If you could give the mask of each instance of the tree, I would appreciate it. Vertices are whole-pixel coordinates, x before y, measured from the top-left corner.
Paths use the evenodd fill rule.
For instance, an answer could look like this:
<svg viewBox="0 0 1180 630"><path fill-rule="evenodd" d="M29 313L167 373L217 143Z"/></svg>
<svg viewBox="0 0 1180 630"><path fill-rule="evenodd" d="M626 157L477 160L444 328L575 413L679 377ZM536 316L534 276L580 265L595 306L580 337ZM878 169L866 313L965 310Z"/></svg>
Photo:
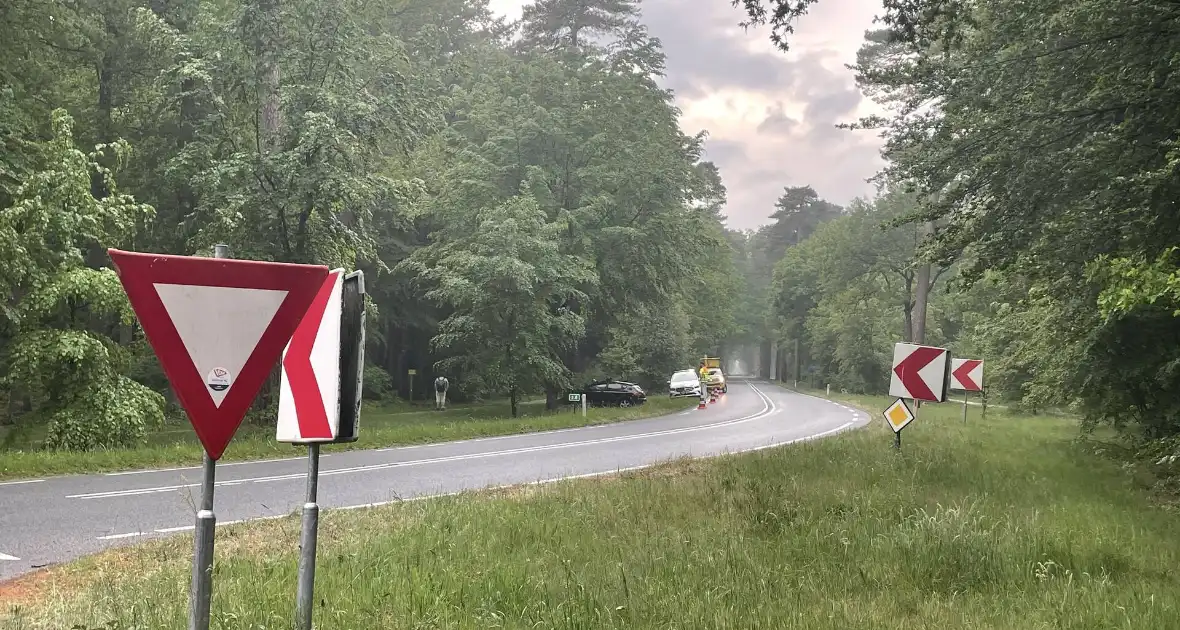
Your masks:
<svg viewBox="0 0 1180 630"><path fill-rule="evenodd" d="M118 191L112 172L102 165L106 156L117 165L128 156L125 142L101 145L88 155L73 147L73 119L61 109L53 114L54 137L43 148L47 167L27 177L15 192L15 204L0 211L0 238L6 247L0 251L0 294L6 296L4 324L7 332L7 388L36 400L36 414L49 420L48 447L82 449L133 445L144 437L146 428L162 422L164 397L125 376L131 359L129 351L105 334L121 319L129 322L133 315L114 271L87 267L84 260L92 247L119 246L151 216L151 208ZM105 195L100 199L93 196L92 179L100 178Z"/></svg>
<svg viewBox="0 0 1180 630"><path fill-rule="evenodd" d="M560 253L560 235L569 225L559 222L549 223L533 198L525 195L478 211L470 219L468 231L458 225L450 231L461 231L417 251L402 264L431 286L425 296L454 310L440 325L432 345L447 355L438 365L445 373L462 375L461 387L489 392L502 391L509 393L513 418L518 414L518 394L551 383L568 382L568 374L559 356L585 334L585 319L564 305L586 297L579 287L594 280L591 269L578 257Z"/></svg>
<svg viewBox="0 0 1180 630"><path fill-rule="evenodd" d="M521 45L527 49L535 49L550 52L559 50L578 51L594 50L596 46L595 38L623 38L635 23L639 13L637 0L536 0L523 8L522 19L523 24Z"/></svg>

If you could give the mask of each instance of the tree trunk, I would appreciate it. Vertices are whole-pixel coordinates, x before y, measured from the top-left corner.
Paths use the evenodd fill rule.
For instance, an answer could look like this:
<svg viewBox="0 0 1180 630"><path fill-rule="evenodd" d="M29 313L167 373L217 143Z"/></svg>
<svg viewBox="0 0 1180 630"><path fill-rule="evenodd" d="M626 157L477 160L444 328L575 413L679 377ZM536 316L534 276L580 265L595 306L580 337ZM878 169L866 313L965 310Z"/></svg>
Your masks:
<svg viewBox="0 0 1180 630"><path fill-rule="evenodd" d="M915 301L913 317L913 342L919 344L925 343L928 297L930 286L931 266L927 261L918 266L915 282ZM921 226L919 234L919 244L933 232L933 224L928 222Z"/></svg>
<svg viewBox="0 0 1180 630"><path fill-rule="evenodd" d="M278 0L257 0L258 21L255 25L255 39L256 71L258 86L260 145L264 154L278 150L280 143L281 124L280 111L280 68L279 57L281 44L279 35L280 31L280 14Z"/></svg>
<svg viewBox="0 0 1180 630"><path fill-rule="evenodd" d="M112 50L108 49L104 54L96 71L98 83L96 122L96 140L100 144L112 142L114 136L112 115L113 105L115 54ZM91 193L97 199L103 199L110 194L104 177L101 173L96 172L91 174Z"/></svg>
<svg viewBox="0 0 1180 630"><path fill-rule="evenodd" d="M914 307L913 284L913 278L908 276L905 279L905 300L902 305L904 318L903 325L903 341L911 343L914 341L913 312Z"/></svg>

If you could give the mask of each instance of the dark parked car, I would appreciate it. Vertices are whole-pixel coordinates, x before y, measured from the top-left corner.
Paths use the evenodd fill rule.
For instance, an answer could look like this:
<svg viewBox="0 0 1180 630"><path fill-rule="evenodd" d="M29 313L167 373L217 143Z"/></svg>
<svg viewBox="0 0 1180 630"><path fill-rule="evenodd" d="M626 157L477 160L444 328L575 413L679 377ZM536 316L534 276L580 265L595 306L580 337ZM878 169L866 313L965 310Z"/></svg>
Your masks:
<svg viewBox="0 0 1180 630"><path fill-rule="evenodd" d="M617 380L604 380L591 383L580 389L569 392L566 398L569 404L580 404L580 394L584 394L587 399L587 404L591 406L619 406L628 407L645 403L647 398L643 389L638 384Z"/></svg>

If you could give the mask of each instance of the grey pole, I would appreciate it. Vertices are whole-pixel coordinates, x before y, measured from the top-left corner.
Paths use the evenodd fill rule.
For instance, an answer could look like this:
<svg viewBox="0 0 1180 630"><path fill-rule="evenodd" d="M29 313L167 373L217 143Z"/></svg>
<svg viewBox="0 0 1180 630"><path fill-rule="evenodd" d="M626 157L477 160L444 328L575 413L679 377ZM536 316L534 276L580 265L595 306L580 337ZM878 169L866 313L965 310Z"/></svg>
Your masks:
<svg viewBox="0 0 1180 630"><path fill-rule="evenodd" d="M797 336L794 340L794 389L798 390L800 364L799 345L799 340Z"/></svg>
<svg viewBox="0 0 1180 630"><path fill-rule="evenodd" d="M587 396L585 392L583 392L580 397L581 399L581 404L582 414L583 418L586 418L588 409Z"/></svg>
<svg viewBox="0 0 1180 630"><path fill-rule="evenodd" d="M965 424L967 422L968 402L968 391L964 389L964 395L962 411L962 420Z"/></svg>
<svg viewBox="0 0 1180 630"><path fill-rule="evenodd" d="M210 610L212 579L212 568L214 549L214 536L216 519L213 508L215 473L215 462L205 453L203 463L203 475L201 507L196 516L194 551L194 558L190 596L189 630L208 630L210 623Z"/></svg>
<svg viewBox="0 0 1180 630"><path fill-rule="evenodd" d="M320 444L312 442L309 446L308 456L307 495L302 514L302 526L298 575L296 617L298 630L312 630L313 601L319 508L317 502L318 476L320 449Z"/></svg>
<svg viewBox="0 0 1180 630"><path fill-rule="evenodd" d="M212 583L212 571L216 518L213 510L216 463L206 452L203 458L203 474L200 510L196 514L194 538L194 557L190 590L190 600L188 630L208 630L210 623L210 610ZM229 246L224 244L216 244L214 250L214 258L229 258Z"/></svg>

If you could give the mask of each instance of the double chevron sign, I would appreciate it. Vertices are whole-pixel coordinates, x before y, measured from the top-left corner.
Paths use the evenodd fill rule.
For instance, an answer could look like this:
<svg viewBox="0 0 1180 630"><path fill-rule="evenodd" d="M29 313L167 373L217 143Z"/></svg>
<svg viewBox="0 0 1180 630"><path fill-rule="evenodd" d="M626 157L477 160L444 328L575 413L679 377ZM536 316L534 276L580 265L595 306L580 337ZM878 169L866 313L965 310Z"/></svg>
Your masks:
<svg viewBox="0 0 1180 630"><path fill-rule="evenodd" d="M895 434L895 446L900 447L900 433L915 417L905 401L941 403L946 401L950 390L969 392L983 392L983 361L978 359L967 359L951 358L949 349L908 343L896 343L891 369L889 394L897 399L885 412L885 418ZM967 403L964 397L964 418Z"/></svg>

